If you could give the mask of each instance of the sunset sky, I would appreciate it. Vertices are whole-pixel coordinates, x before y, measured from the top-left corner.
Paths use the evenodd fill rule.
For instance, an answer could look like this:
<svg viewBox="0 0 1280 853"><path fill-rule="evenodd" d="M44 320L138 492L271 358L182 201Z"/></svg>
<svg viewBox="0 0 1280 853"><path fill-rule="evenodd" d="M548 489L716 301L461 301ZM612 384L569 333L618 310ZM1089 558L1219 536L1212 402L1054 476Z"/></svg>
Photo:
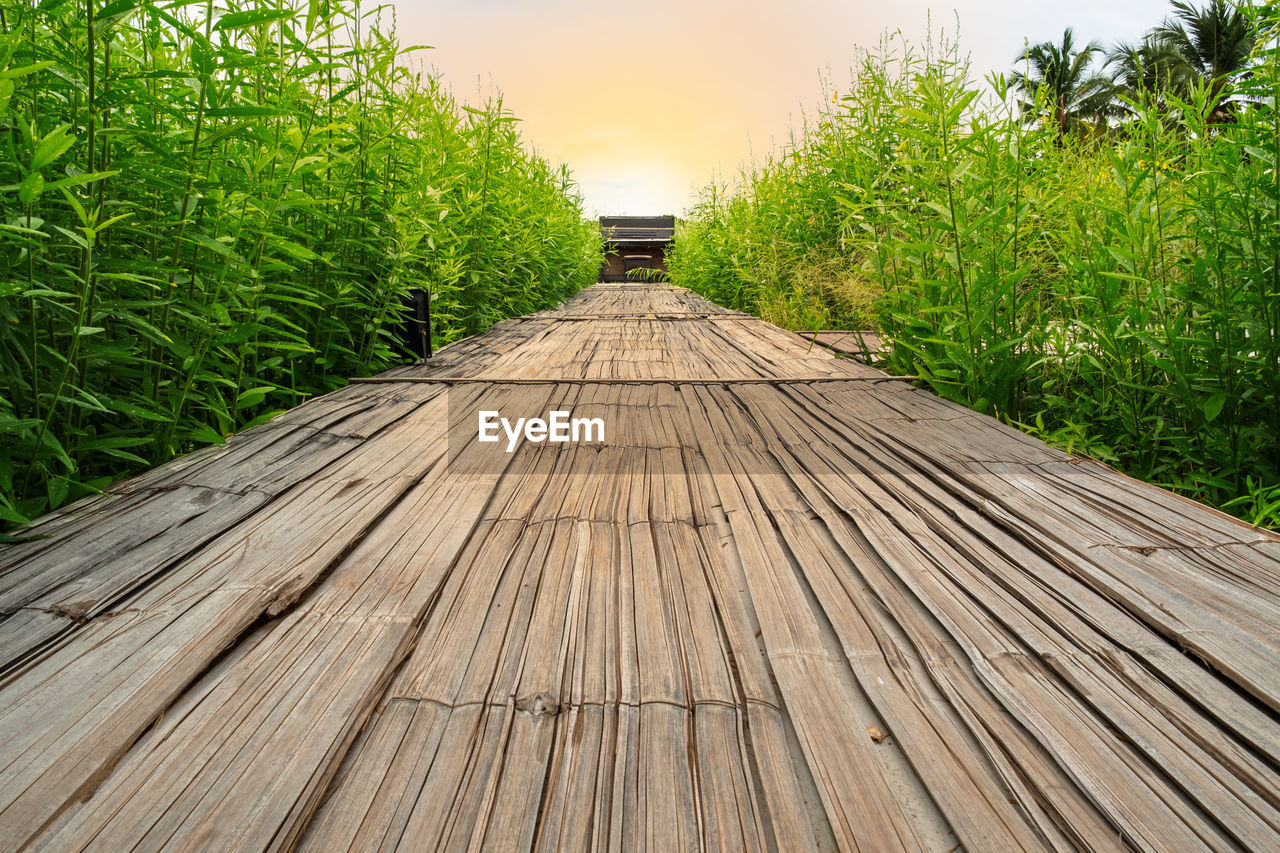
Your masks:
<svg viewBox="0 0 1280 853"><path fill-rule="evenodd" d="M885 32L898 31L915 44L926 38L928 18L954 35L958 18L961 49L971 55L976 74L1008 69L1024 43L1060 38L1065 26L1075 27L1077 42L1133 40L1168 14L1169 0L1082 0L1070 1L953 0L943 5L921 0L794 0L784 3L755 0L653 0L610 3L605 0L395 0L401 44L430 44L436 49L417 55L440 72L462 100L481 100L493 87L503 93L506 106L523 120L524 135L544 157L571 165L591 214L680 214L692 203L694 191L717 175L732 179L739 165L785 144L805 109L811 112L830 88L845 89L857 46L874 46Z"/></svg>

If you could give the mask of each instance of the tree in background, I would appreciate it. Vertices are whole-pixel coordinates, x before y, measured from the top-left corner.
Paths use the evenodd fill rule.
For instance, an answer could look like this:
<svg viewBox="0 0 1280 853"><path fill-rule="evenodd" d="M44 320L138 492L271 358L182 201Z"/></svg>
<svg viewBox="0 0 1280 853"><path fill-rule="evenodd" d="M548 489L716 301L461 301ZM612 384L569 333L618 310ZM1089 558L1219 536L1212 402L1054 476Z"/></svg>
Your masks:
<svg viewBox="0 0 1280 853"><path fill-rule="evenodd" d="M1186 94L1195 76L1178 50L1171 44L1149 32L1140 43L1120 43L1108 53L1107 66L1114 75L1115 92L1133 101L1139 101L1146 97L1154 97L1158 103L1166 93Z"/></svg>
<svg viewBox="0 0 1280 853"><path fill-rule="evenodd" d="M1076 50L1073 29L1067 27L1059 44L1048 41L1028 46L1016 61L1024 66L1012 73L1013 88L1027 98L1021 104L1025 117L1030 121L1042 119L1056 126L1059 143L1068 135L1091 135L1104 128L1106 119L1115 112L1114 99L1115 87L1112 78L1093 69L1093 58L1104 51L1099 41L1092 41Z"/></svg>
<svg viewBox="0 0 1280 853"><path fill-rule="evenodd" d="M1220 0L1212 0L1207 6L1197 8L1181 0L1174 0L1174 14L1152 32L1153 39L1175 54L1183 66L1183 71L1208 90L1210 107L1209 124L1232 123L1236 114L1236 103L1230 99L1227 87L1247 70L1256 39L1256 31L1252 23L1236 5Z"/></svg>

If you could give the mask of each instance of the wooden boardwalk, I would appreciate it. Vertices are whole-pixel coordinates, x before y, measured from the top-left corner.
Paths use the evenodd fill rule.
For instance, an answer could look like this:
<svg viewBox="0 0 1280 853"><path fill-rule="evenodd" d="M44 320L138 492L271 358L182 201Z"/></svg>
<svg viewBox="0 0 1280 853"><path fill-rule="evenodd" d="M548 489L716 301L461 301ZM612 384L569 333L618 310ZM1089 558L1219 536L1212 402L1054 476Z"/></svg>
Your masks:
<svg viewBox="0 0 1280 853"><path fill-rule="evenodd" d="M1280 837L1280 539L1041 443L783 331L667 286L595 286L552 312L505 322L438 355L311 401L229 442L169 464L36 525L46 538L0 549L0 848L17 849L587 850L1278 850ZM525 444L491 468L451 465L448 410L470 387L607 410L612 440L606 446Z"/></svg>

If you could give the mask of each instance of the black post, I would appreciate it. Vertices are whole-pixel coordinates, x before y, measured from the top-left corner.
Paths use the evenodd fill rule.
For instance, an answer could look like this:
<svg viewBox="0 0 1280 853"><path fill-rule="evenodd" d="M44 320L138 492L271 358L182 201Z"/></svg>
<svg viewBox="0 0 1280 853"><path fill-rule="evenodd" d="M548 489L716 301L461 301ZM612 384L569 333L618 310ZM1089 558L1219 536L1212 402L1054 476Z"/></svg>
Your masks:
<svg viewBox="0 0 1280 853"><path fill-rule="evenodd" d="M416 324L420 337L415 348L418 354L424 359L429 359L433 356L430 302L429 292L425 290L413 290Z"/></svg>

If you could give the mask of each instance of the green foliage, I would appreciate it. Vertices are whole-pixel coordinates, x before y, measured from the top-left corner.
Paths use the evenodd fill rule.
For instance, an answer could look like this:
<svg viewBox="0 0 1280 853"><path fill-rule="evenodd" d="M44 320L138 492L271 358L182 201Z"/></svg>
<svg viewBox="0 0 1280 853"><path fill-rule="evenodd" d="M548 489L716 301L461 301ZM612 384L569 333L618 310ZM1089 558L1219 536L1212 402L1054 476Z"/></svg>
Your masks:
<svg viewBox="0 0 1280 853"><path fill-rule="evenodd" d="M706 188L686 218L678 221L673 250L666 257L672 280L696 290L725 306L758 314L769 321L790 329L863 328L874 321L873 302L877 286L867 277L855 255L845 252L841 231L847 182L869 176L845 174L844 167L869 168L873 162L848 156L844 146L858 143L844 138L828 117L793 154L772 159L759 169L743 173L737 193L715 184Z"/></svg>
<svg viewBox="0 0 1280 853"><path fill-rule="evenodd" d="M460 105L432 78L408 71L394 35L376 28L379 15L340 0L292 0L48 2L0 2L0 377L0 523L21 523L133 471L263 421L276 412L400 359L392 345L403 293L422 287L432 292L437 345L482 330L499 318L549 306L594 280L602 252L597 228L585 220L569 174L526 152L514 120L497 101L479 109Z"/></svg>
<svg viewBox="0 0 1280 853"><path fill-rule="evenodd" d="M1055 444L1104 459L1137 476L1238 512L1251 521L1275 525L1280 468L1280 146L1280 61L1273 2L1248 77L1228 86L1193 81L1184 98L1169 90L1133 100L1130 117L1105 136L1060 138L1055 120L1025 125L1003 76L977 86L953 47L931 57L866 55L846 95L826 110L790 153L751 170L733 195L712 187L684 224L670 264L674 281L741 308L760 311L771 295L788 295L788 278L778 267L801 257L824 257L861 275L876 292L886 370L924 377L939 394L1028 429ZM1226 123L1216 106L1227 97L1242 105Z"/></svg>

